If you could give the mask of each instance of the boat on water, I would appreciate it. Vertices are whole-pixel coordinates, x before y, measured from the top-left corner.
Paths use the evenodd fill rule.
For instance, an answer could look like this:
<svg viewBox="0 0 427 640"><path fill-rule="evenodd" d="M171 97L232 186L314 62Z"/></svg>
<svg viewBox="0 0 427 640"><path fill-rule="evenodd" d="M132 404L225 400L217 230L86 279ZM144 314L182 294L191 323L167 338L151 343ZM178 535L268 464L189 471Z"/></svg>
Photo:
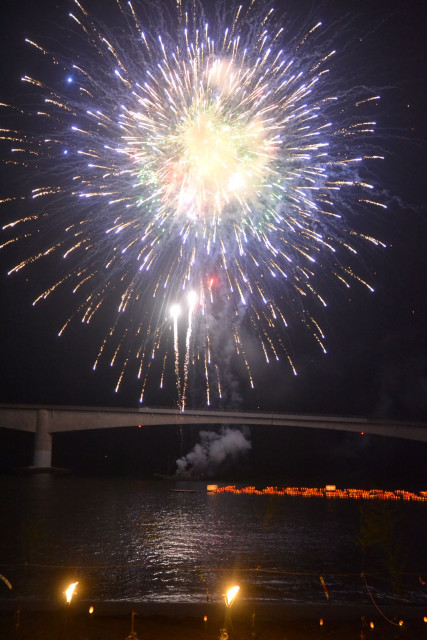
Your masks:
<svg viewBox="0 0 427 640"><path fill-rule="evenodd" d="M170 492L179 493L196 493L200 492L199 490L191 489L169 489Z"/></svg>
<svg viewBox="0 0 427 640"><path fill-rule="evenodd" d="M153 474L155 479L162 480L176 480L179 478L175 475L165 474L154 473L156 474Z"/></svg>
<svg viewBox="0 0 427 640"><path fill-rule="evenodd" d="M201 491L202 490L194 489L181 489L177 488L179 489L170 489L171 492L182 493L196 493ZM205 490L209 493L215 493L218 489L218 485L216 484L208 484Z"/></svg>
<svg viewBox="0 0 427 640"><path fill-rule="evenodd" d="M172 474L174 475L166 474L162 474L154 473L154 478L158 480L181 481L201 481L206 480L206 477L202 475L180 474Z"/></svg>

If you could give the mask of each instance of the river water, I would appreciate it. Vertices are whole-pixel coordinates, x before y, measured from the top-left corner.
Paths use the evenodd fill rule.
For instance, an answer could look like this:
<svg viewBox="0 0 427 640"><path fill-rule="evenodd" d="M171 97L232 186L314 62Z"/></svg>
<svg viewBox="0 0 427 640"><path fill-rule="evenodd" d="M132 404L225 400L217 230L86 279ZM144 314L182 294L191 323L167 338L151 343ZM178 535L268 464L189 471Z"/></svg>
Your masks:
<svg viewBox="0 0 427 640"><path fill-rule="evenodd" d="M393 602L397 597L407 602L421 602L426 597L427 563L427 503L368 502L314 498L221 494L207 494L205 482L144 481L130 478L56 476L40 475L0 477L1 532L0 537L0 571L13 585L12 592L0 581L0 598L56 600L71 581L79 581L79 596L89 600L195 602L219 599L229 581L238 581L246 598L277 602L325 602L326 594L320 575L331 601L367 601L370 595L360 574L363 569L372 594L380 602ZM175 489L189 489L193 492L182 492Z"/></svg>

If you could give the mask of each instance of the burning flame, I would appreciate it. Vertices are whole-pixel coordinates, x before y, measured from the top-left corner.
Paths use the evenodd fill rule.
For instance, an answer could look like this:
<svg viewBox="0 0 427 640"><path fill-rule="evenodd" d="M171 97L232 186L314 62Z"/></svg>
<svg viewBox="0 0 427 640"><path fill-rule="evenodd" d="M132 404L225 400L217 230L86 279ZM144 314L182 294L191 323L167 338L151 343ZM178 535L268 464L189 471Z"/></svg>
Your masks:
<svg viewBox="0 0 427 640"><path fill-rule="evenodd" d="M228 590L225 596L226 602L226 606L230 607L240 589L240 587L238 586L234 586Z"/></svg>
<svg viewBox="0 0 427 640"><path fill-rule="evenodd" d="M65 592L66 596L66 602L69 603L70 603L76 587L78 583L79 582L73 582L75 583L71 583Z"/></svg>

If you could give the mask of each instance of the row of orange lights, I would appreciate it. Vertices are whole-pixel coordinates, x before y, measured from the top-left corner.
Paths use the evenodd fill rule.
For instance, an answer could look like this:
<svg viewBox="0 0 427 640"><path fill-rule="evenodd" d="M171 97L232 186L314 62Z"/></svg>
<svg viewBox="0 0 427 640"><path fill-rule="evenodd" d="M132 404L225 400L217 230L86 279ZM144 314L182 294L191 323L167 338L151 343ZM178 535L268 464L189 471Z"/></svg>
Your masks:
<svg viewBox="0 0 427 640"><path fill-rule="evenodd" d="M296 487L291 487L279 488L276 486L269 486L263 489L257 489L253 486L238 488L234 485L228 485L221 487L208 487L209 493L225 493L259 495L300 496L309 498L312 497L320 497L344 499L369 500L375 499L379 500L410 501L416 501L427 502L427 491L420 491L419 494L403 490L385 491L387 490L367 490L351 488L343 489L338 489L333 485L328 485L324 488Z"/></svg>

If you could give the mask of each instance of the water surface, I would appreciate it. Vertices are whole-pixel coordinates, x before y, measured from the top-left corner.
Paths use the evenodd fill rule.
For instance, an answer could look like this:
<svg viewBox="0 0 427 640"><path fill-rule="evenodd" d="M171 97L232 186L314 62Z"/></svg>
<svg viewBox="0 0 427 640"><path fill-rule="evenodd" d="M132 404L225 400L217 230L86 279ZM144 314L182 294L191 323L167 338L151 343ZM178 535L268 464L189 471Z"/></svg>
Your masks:
<svg viewBox="0 0 427 640"><path fill-rule="evenodd" d="M0 477L1 530L0 539L0 570L13 584L13 596L25 599L38 598L55 599L69 582L78 580L80 597L92 600L193 602L219 599L227 582L238 580L246 597L272 601L303 602L323 602L326 596L319 577L324 578L331 600L365 602L369 597L359 573L366 570L374 596L384 603L400 598L412 602L422 601L423 593L419 576L426 575L427 505L422 503L380 503L293 497L220 494L207 494L205 483L146 481L137 479L40 475ZM192 489L192 493L176 492L171 489ZM0 597L12 597L4 587Z"/></svg>

